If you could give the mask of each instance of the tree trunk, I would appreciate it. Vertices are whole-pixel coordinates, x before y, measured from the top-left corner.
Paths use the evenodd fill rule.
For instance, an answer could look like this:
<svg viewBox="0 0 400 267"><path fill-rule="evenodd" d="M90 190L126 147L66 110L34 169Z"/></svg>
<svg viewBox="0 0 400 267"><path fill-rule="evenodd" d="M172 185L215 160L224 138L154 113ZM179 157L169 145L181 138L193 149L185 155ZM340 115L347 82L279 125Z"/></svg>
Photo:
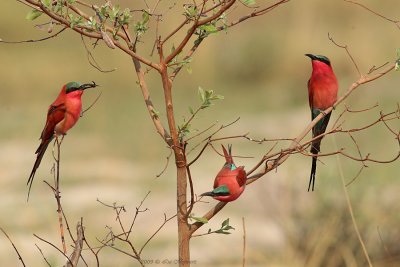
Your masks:
<svg viewBox="0 0 400 267"><path fill-rule="evenodd" d="M160 72L162 79L168 123L172 142L171 148L173 148L177 170L177 213L178 235L178 258L180 267L186 267L190 266L190 258L189 241L190 237L189 226L187 222L187 177L186 162L183 148L179 142L179 139L173 110L172 91L172 83L168 75L167 67L163 62L161 65ZM162 51L160 51L160 55L162 56Z"/></svg>
<svg viewBox="0 0 400 267"><path fill-rule="evenodd" d="M177 166L177 212L178 234L179 258L179 267L186 267L190 266L190 256L189 243L190 239L189 228L187 221L187 201L186 197L187 187L187 176L185 164L181 164L184 166ZM184 163L186 162L177 160L177 163Z"/></svg>

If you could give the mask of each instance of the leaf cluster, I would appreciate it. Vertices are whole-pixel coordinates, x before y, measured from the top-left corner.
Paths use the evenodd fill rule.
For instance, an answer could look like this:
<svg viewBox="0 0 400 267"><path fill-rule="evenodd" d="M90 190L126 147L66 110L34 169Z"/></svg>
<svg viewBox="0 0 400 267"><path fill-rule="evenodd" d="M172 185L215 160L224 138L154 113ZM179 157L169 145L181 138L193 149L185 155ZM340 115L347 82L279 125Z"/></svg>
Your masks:
<svg viewBox="0 0 400 267"><path fill-rule="evenodd" d="M107 24L112 30L113 37L116 38L117 33L124 26L128 26L131 24L132 16L132 11L128 8L123 9L118 5L112 5L109 1L100 6L93 5L92 8L93 14L88 19L79 15L78 13L71 12L71 6L76 3L76 0L40 0L40 2L43 6L45 8L69 21L71 28L78 27L88 32L98 32L105 31L105 25ZM143 9L141 18L132 25L132 27L137 36L143 35L149 28L148 24L150 20L150 13L144 10ZM33 9L24 17L28 20L35 20L43 14L42 10Z"/></svg>
<svg viewBox="0 0 400 267"><path fill-rule="evenodd" d="M216 94L215 94L213 90L205 90L201 87L199 85L198 89L198 93L200 101L200 103L199 107L195 110L191 107L189 105L189 111L191 115L189 119L181 125L178 126L178 134L181 141L183 140L183 138L190 134L191 130L190 129L191 125L190 122L195 118L199 111L207 108L213 105L213 101L220 100L224 99L224 96Z"/></svg>
<svg viewBox="0 0 400 267"><path fill-rule="evenodd" d="M224 99L224 96L215 94L213 90L205 90L201 87L198 88L198 93L200 98L201 104L200 109L204 109L209 107L211 106L213 101L217 100L221 100Z"/></svg>
<svg viewBox="0 0 400 267"><path fill-rule="evenodd" d="M228 235L226 234L231 234L230 230L235 230L235 228L230 225L229 222L229 217L222 222L220 229L212 230L210 227L208 230L206 234L206 235L211 234L223 234ZM196 217L191 214L189 217L191 219L197 222L204 224L208 223L208 221L206 218L202 217Z"/></svg>

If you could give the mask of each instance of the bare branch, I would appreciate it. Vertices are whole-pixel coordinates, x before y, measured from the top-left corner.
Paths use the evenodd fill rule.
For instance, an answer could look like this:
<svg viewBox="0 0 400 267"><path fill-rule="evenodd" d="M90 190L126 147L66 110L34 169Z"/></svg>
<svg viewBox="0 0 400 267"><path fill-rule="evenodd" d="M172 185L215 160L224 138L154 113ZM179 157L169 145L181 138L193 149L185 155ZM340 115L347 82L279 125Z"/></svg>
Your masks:
<svg viewBox="0 0 400 267"><path fill-rule="evenodd" d="M277 7L290 1L291 0L281 0L267 7L255 10L249 14L239 18L238 20L234 21L227 25L229 28L234 26L248 19L263 15L271 11ZM224 26L222 26L217 29L220 31L221 31L225 29Z"/></svg>
<svg viewBox="0 0 400 267"><path fill-rule="evenodd" d="M332 43L333 43L337 46L346 50L346 52L350 58L357 71L358 75L361 77L362 75L356 63L356 62L351 54L348 49L348 46L346 45L341 45L334 41L333 37L331 37L329 31L328 33L328 37L330 41L331 39Z"/></svg>
<svg viewBox="0 0 400 267"><path fill-rule="evenodd" d="M339 170L339 171L346 200L349 211L353 224L356 233L361 246L369 266L372 267L372 264L366 248L358 228L358 226L354 216L353 210L350 198L348 194L347 188L346 188L344 175L341 163L339 158L337 155L337 159Z"/></svg>
<svg viewBox="0 0 400 267"><path fill-rule="evenodd" d="M42 238L35 234L33 234L33 236L46 243L54 248L59 252L72 264L72 263L67 255L55 245L48 241Z"/></svg>
<svg viewBox="0 0 400 267"><path fill-rule="evenodd" d="M172 155L173 150L169 147L168 147L170 152L168 156L166 157L166 161L164 166L162 170L157 174L156 173L156 178L160 177L166 170L169 164L170 160L170 159Z"/></svg>
<svg viewBox="0 0 400 267"><path fill-rule="evenodd" d="M140 256L143 250L147 245L154 237L164 226L164 225L177 216L176 214L168 218L167 219L166 214L164 214L164 220L163 222L157 229L148 239L145 243L144 243L139 251L139 254Z"/></svg>
<svg viewBox="0 0 400 267"><path fill-rule="evenodd" d="M245 219L246 218L242 217L243 236L243 244L242 261L242 267L245 267L246 265L246 234Z"/></svg>
<svg viewBox="0 0 400 267"><path fill-rule="evenodd" d="M141 201L139 205L139 206L136 207L136 211L130 227L128 233L126 237L127 240L132 232L133 226L135 223L137 217L139 213L144 212L148 210L147 208L143 210L141 210L141 208L144 202L147 198L151 192L152 191L148 191L144 198Z"/></svg>
<svg viewBox="0 0 400 267"><path fill-rule="evenodd" d="M67 263L63 266L66 267L74 267L78 266L78 262L81 255L81 253L83 246L83 242L84 236L83 232L84 232L81 222L78 222L77 227L77 237L75 243L75 247L71 256Z"/></svg>
<svg viewBox="0 0 400 267"><path fill-rule="evenodd" d="M144 73L141 66L140 61L132 57L134 64L139 83L140 88L143 95L144 100L149 113L155 127L157 131L166 143L170 146L172 145L172 142L170 134L168 132L163 126L156 110L150 98L150 95L148 87L144 77Z"/></svg>
<svg viewBox="0 0 400 267"><path fill-rule="evenodd" d="M43 258L49 267L51 267L51 265L45 256L43 252L40 247L36 244L35 245L41 254Z"/></svg>
<svg viewBox="0 0 400 267"><path fill-rule="evenodd" d="M8 235L4 230L4 229L0 227L0 229L7 238L13 247L18 256L18 258L21 262L24 267L26 266L23 260L21 255L20 254L18 250L11 239Z"/></svg>
<svg viewBox="0 0 400 267"><path fill-rule="evenodd" d="M393 23L400 29L400 21L398 20L391 19L375 11L360 3L348 0L343 0L346 2L354 4L359 6L367 10L377 16L383 18L383 19Z"/></svg>
<svg viewBox="0 0 400 267"><path fill-rule="evenodd" d="M54 34L51 35L40 39L33 39L18 41L5 41L0 39L0 43L13 44L24 43L39 42L49 40L49 39L57 37L58 35L67 29L67 27L65 27L63 28Z"/></svg>
<svg viewBox="0 0 400 267"><path fill-rule="evenodd" d="M84 40L83 36L81 34L81 39L87 53L87 57L89 64L99 71L105 73L112 72L116 70L116 68L115 68L108 70L103 70L99 65L91 52L87 46L85 41Z"/></svg>

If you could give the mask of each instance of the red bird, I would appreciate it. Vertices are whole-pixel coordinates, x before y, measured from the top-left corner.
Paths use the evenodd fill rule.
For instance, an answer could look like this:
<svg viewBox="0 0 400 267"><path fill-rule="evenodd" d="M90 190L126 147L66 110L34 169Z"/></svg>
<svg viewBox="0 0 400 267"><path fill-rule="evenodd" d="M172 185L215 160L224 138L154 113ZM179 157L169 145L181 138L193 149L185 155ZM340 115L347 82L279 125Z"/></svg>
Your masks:
<svg viewBox="0 0 400 267"><path fill-rule="evenodd" d="M322 112L333 105L337 101L338 83L329 59L325 56L319 55L305 54L312 60L312 73L308 83L309 103L311 111L311 117L313 121ZM314 191L315 178L316 172L317 155L320 151L320 146L322 138L320 138L312 142L311 149L311 153L316 155L312 157L312 166L309 183L308 190L312 189ZM325 115L312 129L312 136L315 137L323 134L326 130L331 114L331 113Z"/></svg>
<svg viewBox="0 0 400 267"><path fill-rule="evenodd" d="M81 97L85 89L92 88L97 86L94 82L91 84L81 84L77 82L70 82L63 86L57 98L50 106L48 110L46 123L41 135L41 143L36 151L37 157L27 183L29 185L28 198L36 171L39 166L49 144L55 136L64 135L66 134L68 130L72 128L81 116L82 106Z"/></svg>
<svg viewBox="0 0 400 267"><path fill-rule="evenodd" d="M229 154L222 144L222 147L226 162L223 167L219 172L216 177L214 183L214 191L204 193L200 196L210 196L217 200L224 202L228 202L236 200L240 196L244 190L246 185L247 175L245 171L243 166L237 167L233 161L231 150L231 146L228 146Z"/></svg>

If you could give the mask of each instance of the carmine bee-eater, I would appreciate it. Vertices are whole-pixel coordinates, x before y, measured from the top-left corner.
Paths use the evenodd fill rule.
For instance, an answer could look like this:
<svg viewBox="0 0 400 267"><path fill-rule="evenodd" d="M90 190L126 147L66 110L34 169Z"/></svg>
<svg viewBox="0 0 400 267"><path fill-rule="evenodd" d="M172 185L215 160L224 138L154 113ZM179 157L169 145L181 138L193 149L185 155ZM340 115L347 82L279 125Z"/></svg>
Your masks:
<svg viewBox="0 0 400 267"><path fill-rule="evenodd" d="M337 101L338 83L329 59L325 56L319 55L306 54L307 57L311 58L312 66L312 73L308 83L309 104L311 111L311 117L313 121L322 112L333 105ZM330 119L331 113L328 113L313 127L312 132L313 137L319 136L325 132ZM317 156L312 156L312 165L308 189L310 192L310 188L314 191L315 178L316 172ZM320 146L322 138L320 138L312 142L311 149L311 154L317 155L320 151Z"/></svg>
<svg viewBox="0 0 400 267"><path fill-rule="evenodd" d="M46 123L40 137L41 142L35 153L37 157L27 183L29 185L28 198L36 171L39 166L49 144L55 136L65 135L69 129L73 127L81 116L82 108L82 104L81 97L85 89L92 88L97 86L94 82L91 84L81 84L77 82L70 82L63 86L56 100L50 105L48 109Z"/></svg>
<svg viewBox="0 0 400 267"><path fill-rule="evenodd" d="M223 167L219 172L216 177L214 182L213 191L201 194L201 196L210 196L217 200L224 202L228 202L236 200L240 196L244 190L246 185L247 176L243 166L237 167L233 161L231 150L231 146L228 146L229 154L223 145L222 146L224 155L226 162Z"/></svg>

